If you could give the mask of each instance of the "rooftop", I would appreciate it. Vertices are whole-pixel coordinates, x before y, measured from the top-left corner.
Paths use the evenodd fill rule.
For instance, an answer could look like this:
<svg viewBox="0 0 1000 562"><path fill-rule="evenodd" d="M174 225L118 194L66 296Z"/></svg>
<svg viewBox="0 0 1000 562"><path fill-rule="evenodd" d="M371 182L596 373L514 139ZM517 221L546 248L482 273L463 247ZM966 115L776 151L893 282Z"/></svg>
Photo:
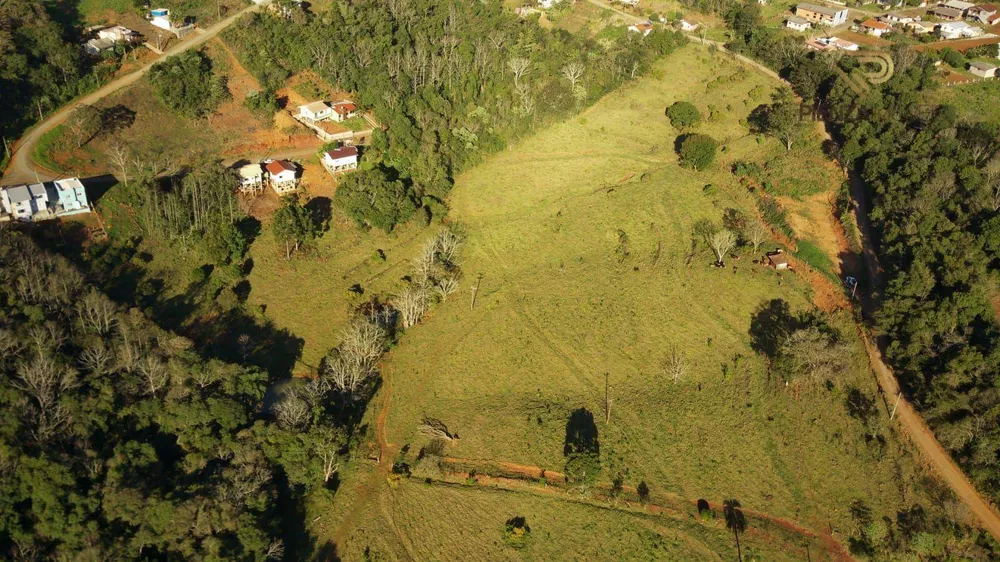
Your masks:
<svg viewBox="0 0 1000 562"><path fill-rule="evenodd" d="M847 8L841 8L839 9L807 3L801 3L796 5L796 10L802 9L830 16L834 16Z"/></svg>
<svg viewBox="0 0 1000 562"><path fill-rule="evenodd" d="M238 174L243 178L250 179L260 177L262 174L262 170L260 164L248 164L241 167L237 170Z"/></svg>
<svg viewBox="0 0 1000 562"><path fill-rule="evenodd" d="M311 112L316 113L325 110L329 108L328 104L324 101L315 101L300 107L300 109L303 108Z"/></svg>
<svg viewBox="0 0 1000 562"><path fill-rule="evenodd" d="M986 71L998 68L996 65L978 61L970 62L970 67L977 68L975 69Z"/></svg>
<svg viewBox="0 0 1000 562"><path fill-rule="evenodd" d="M271 174L277 175L283 172L290 171L294 172L296 169L293 163L283 160L275 160L266 164L265 168Z"/></svg>
<svg viewBox="0 0 1000 562"><path fill-rule="evenodd" d="M54 183L57 190L68 190L83 189L84 187L82 183L79 179L74 177L60 180L56 180Z"/></svg>
<svg viewBox="0 0 1000 562"><path fill-rule="evenodd" d="M961 0L949 0L943 4L944 6L961 10L967 10L975 6L975 4L970 2L966 2Z"/></svg>
<svg viewBox="0 0 1000 562"><path fill-rule="evenodd" d="M810 24L809 20L793 15L786 17L787 22L799 25Z"/></svg>
<svg viewBox="0 0 1000 562"><path fill-rule="evenodd" d="M355 157L358 155L358 151L357 147L353 146L346 146L331 150L326 153L329 158L334 160L342 158L351 157Z"/></svg>
<svg viewBox="0 0 1000 562"><path fill-rule="evenodd" d="M45 187L43 183L36 183L28 186L28 190L33 197L42 197L47 195Z"/></svg>
<svg viewBox="0 0 1000 562"><path fill-rule="evenodd" d="M962 15L962 10L951 7L938 6L929 11L929 12L934 14L943 16L948 17L960 18Z"/></svg>
<svg viewBox="0 0 1000 562"><path fill-rule="evenodd" d="M862 23L861 26L863 27L882 30L886 30L891 29L891 26L885 23L870 18Z"/></svg>
<svg viewBox="0 0 1000 562"><path fill-rule="evenodd" d="M353 112L357 110L357 106L353 102L349 101L341 101L343 102L338 102L333 105L333 110L341 115L345 115L349 113Z"/></svg>
<svg viewBox="0 0 1000 562"><path fill-rule="evenodd" d="M12 203L20 203L28 201L32 198L27 186L25 185L18 185L4 188L7 192L9 198Z"/></svg>

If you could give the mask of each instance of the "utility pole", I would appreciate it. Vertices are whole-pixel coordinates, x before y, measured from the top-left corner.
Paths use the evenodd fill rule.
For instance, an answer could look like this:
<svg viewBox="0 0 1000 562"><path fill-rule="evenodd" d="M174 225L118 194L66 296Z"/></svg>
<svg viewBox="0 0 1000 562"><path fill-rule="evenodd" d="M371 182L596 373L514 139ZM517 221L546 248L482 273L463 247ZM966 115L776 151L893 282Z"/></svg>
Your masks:
<svg viewBox="0 0 1000 562"><path fill-rule="evenodd" d="M3 139L3 143L5 152L7 158L9 158L11 154L10 151L9 146L7 142L5 137L0 137L1 138Z"/></svg>
<svg viewBox="0 0 1000 562"><path fill-rule="evenodd" d="M477 278L477 282L475 286L472 291L472 295L470 307L470 311L473 310L476 303L476 300L482 278L484 274L480 273Z"/></svg>
<svg viewBox="0 0 1000 562"><path fill-rule="evenodd" d="M612 404L612 400L609 393L609 372L606 372L605 375L606 382L605 389L605 400L606 420L606 424L610 423L611 408Z"/></svg>
<svg viewBox="0 0 1000 562"><path fill-rule="evenodd" d="M893 419L895 414L902 395L900 391L897 396L897 398L890 416L890 420L892 420Z"/></svg>

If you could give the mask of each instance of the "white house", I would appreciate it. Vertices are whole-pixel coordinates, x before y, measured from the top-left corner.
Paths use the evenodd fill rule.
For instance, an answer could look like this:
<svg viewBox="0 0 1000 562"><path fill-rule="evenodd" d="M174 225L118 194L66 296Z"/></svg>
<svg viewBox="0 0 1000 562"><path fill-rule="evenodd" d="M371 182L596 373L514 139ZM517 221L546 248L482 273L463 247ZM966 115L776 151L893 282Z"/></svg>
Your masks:
<svg viewBox="0 0 1000 562"><path fill-rule="evenodd" d="M946 22L939 25L938 30L938 35L943 39L975 38L983 34L982 30L962 21L957 21L953 22Z"/></svg>
<svg viewBox="0 0 1000 562"><path fill-rule="evenodd" d="M629 26L628 29L629 32L640 33L644 37L651 33L653 29L652 23L648 21L644 22L640 22Z"/></svg>
<svg viewBox="0 0 1000 562"><path fill-rule="evenodd" d="M961 0L949 0L941 5L950 8L959 10L965 15L970 9L975 7L975 3L968 2Z"/></svg>
<svg viewBox="0 0 1000 562"><path fill-rule="evenodd" d="M138 33L130 29L120 25L110 27L99 30L97 34L99 39L108 39L115 42L133 42L139 39Z"/></svg>
<svg viewBox="0 0 1000 562"><path fill-rule="evenodd" d="M698 28L699 24L695 23L682 19L680 23L681 30L687 32L692 32Z"/></svg>
<svg viewBox="0 0 1000 562"><path fill-rule="evenodd" d="M336 122L342 122L354 117L357 113L357 106L352 102L348 100L342 100L344 101L337 102L332 105L332 113L331 118Z"/></svg>
<svg viewBox="0 0 1000 562"><path fill-rule="evenodd" d="M852 42L835 37L821 37L806 41L806 47L810 49L821 51L841 50L850 51L859 51L859 46Z"/></svg>
<svg viewBox="0 0 1000 562"><path fill-rule="evenodd" d="M785 27L800 32L804 32L811 28L812 24L807 20L797 16L793 15L786 18Z"/></svg>
<svg viewBox="0 0 1000 562"><path fill-rule="evenodd" d="M4 212L12 218L16 220L31 220L34 213L32 206L33 199L27 185L17 185L0 189L0 203L2 203Z"/></svg>
<svg viewBox="0 0 1000 562"><path fill-rule="evenodd" d="M314 121L321 121L329 118L332 116L333 110L325 101L315 101L299 107L299 113L301 117Z"/></svg>
<svg viewBox="0 0 1000 562"><path fill-rule="evenodd" d="M562 3L563 0L537 0L537 4L540 8L545 9L550 9Z"/></svg>
<svg viewBox="0 0 1000 562"><path fill-rule="evenodd" d="M966 17L984 24L989 23L998 12L997 6L993 4L982 4L969 9L966 13Z"/></svg>
<svg viewBox="0 0 1000 562"><path fill-rule="evenodd" d="M89 204L84 186L78 178L69 178L61 180L57 180L52 183L52 195L51 199L54 204L53 212L57 215L64 215L84 213L90 211Z"/></svg>
<svg viewBox="0 0 1000 562"><path fill-rule="evenodd" d="M870 18L860 24L861 31L869 35L880 37L892 31L892 26L886 23Z"/></svg>
<svg viewBox="0 0 1000 562"><path fill-rule="evenodd" d="M271 160L266 163L265 168L268 174L271 187L278 195L284 195L294 191L297 187L296 168L293 163L283 160Z"/></svg>
<svg viewBox="0 0 1000 562"><path fill-rule="evenodd" d="M997 77L997 73L998 67L992 64L976 61L976 62L969 63L968 71L974 75L984 78L993 78Z"/></svg>
<svg viewBox="0 0 1000 562"><path fill-rule="evenodd" d="M901 13L888 13L878 19L887 23L894 24L907 24L911 23L915 21L914 17Z"/></svg>
<svg viewBox="0 0 1000 562"><path fill-rule="evenodd" d="M264 188L264 177L263 170L260 164L248 164L239 168L237 171L239 178L239 184L238 191L243 194L253 196L262 193Z"/></svg>
<svg viewBox="0 0 1000 562"><path fill-rule="evenodd" d="M105 38L91 38L83 46L85 52L89 55L94 56L98 56L103 52L111 48L115 45L115 41Z"/></svg>
<svg viewBox="0 0 1000 562"><path fill-rule="evenodd" d="M170 31L173 27L170 18L170 10L161 8L159 9L152 9L150 13L150 24L159 28Z"/></svg>
<svg viewBox="0 0 1000 562"><path fill-rule="evenodd" d="M358 148L354 146L346 146L328 151L323 154L322 162L325 168L332 173L356 169L358 164Z"/></svg>

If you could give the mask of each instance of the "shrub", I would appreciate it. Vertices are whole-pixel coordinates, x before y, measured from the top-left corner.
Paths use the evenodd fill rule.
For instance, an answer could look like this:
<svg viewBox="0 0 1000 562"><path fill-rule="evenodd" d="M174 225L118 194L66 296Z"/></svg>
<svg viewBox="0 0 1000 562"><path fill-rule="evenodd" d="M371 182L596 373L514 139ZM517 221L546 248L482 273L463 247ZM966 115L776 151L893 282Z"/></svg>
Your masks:
<svg viewBox="0 0 1000 562"><path fill-rule="evenodd" d="M714 160L718 147L718 143L712 138L706 135L700 134L691 134L686 136L680 141L678 152L680 159L680 164L685 167L700 171L706 169Z"/></svg>
<svg viewBox="0 0 1000 562"><path fill-rule="evenodd" d="M954 50L949 47L943 48L940 54L943 61L954 68L959 69L964 69L966 61L966 57L961 52Z"/></svg>
<svg viewBox="0 0 1000 562"><path fill-rule="evenodd" d="M505 523L504 532L504 540L510 545L516 548L523 547L530 537L530 527L528 526L524 517L518 516L510 519Z"/></svg>
<svg viewBox="0 0 1000 562"><path fill-rule="evenodd" d="M666 113L673 127L681 130L685 130L695 126L701 121L702 117L698 109L692 103L685 101L678 101L667 108Z"/></svg>
<svg viewBox="0 0 1000 562"><path fill-rule="evenodd" d="M261 119L270 119L279 109L277 99L274 92L266 90L264 91L252 91L248 93L243 102L245 107L256 116Z"/></svg>

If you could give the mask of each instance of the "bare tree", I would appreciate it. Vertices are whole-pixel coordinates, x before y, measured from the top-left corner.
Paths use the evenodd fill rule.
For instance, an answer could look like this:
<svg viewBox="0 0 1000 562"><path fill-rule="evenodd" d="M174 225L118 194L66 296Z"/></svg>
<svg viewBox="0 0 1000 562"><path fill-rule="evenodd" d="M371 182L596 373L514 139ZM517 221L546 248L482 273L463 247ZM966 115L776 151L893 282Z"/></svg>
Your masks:
<svg viewBox="0 0 1000 562"><path fill-rule="evenodd" d="M106 151L106 155L113 170L119 174L125 186L128 187L129 173L129 166L131 159L131 154L127 143L117 137L109 143Z"/></svg>
<svg viewBox="0 0 1000 562"><path fill-rule="evenodd" d="M169 381L169 373L166 362L160 357L154 354L148 354L136 362L135 369L145 383L147 393L153 395L165 387Z"/></svg>
<svg viewBox="0 0 1000 562"><path fill-rule="evenodd" d="M289 390L273 408L273 412L279 425L287 429L295 429L303 426L309 421L309 407L305 400L301 398L296 390Z"/></svg>
<svg viewBox="0 0 1000 562"><path fill-rule="evenodd" d="M752 244L754 255L758 253L760 246L766 241L769 234L767 227L761 222L756 220L752 220L746 229L745 235L748 241Z"/></svg>
<svg viewBox="0 0 1000 562"><path fill-rule="evenodd" d="M438 243L436 238L425 244L420 254L413 260L415 277L418 284L422 285L426 285L433 275L436 264L438 252Z"/></svg>
<svg viewBox="0 0 1000 562"><path fill-rule="evenodd" d="M90 289L77 303L76 309L79 320L85 329L93 331L102 336L111 333L116 321L115 315L116 311L114 304L106 297L94 289Z"/></svg>
<svg viewBox="0 0 1000 562"><path fill-rule="evenodd" d="M535 106L535 102L534 98L531 94L530 87L526 84L523 83L515 86L515 90L520 100L520 105L518 108L519 113L523 116L528 116L533 113Z"/></svg>
<svg viewBox="0 0 1000 562"><path fill-rule="evenodd" d="M335 389L356 397L369 380L377 374L376 363L383 353L386 337L385 330L369 318L358 318L348 324L342 333L341 343L324 358L321 373Z"/></svg>
<svg viewBox="0 0 1000 562"><path fill-rule="evenodd" d="M521 79L531 70L531 63L529 59L521 57L514 57L508 60L508 67L514 76L515 83L515 87L519 86Z"/></svg>
<svg viewBox="0 0 1000 562"><path fill-rule="evenodd" d="M462 243L461 237L450 229L445 229L440 232L437 237L436 242L437 251L441 260L453 264L455 263L456 254Z"/></svg>
<svg viewBox="0 0 1000 562"><path fill-rule="evenodd" d="M675 384L686 375L689 369L689 364L684 354L675 347L672 347L669 353L662 361L662 367L665 375L672 379L673 383Z"/></svg>
<svg viewBox="0 0 1000 562"><path fill-rule="evenodd" d="M985 168L985 173L988 185L988 206L995 212L1000 211L1000 156L997 156L988 162Z"/></svg>
<svg viewBox="0 0 1000 562"><path fill-rule="evenodd" d="M586 69L583 64L579 62L572 62L563 67L562 72L563 77L569 81L571 89L575 90Z"/></svg>
<svg viewBox="0 0 1000 562"><path fill-rule="evenodd" d="M100 131L101 119L100 110L89 105L81 104L74 109L67 120L65 126L75 142L77 148L81 147L92 138Z"/></svg>
<svg viewBox="0 0 1000 562"><path fill-rule="evenodd" d="M439 279L435 288L442 299L446 299L451 294L457 290L459 285L459 279L457 275L448 275Z"/></svg>
<svg viewBox="0 0 1000 562"><path fill-rule="evenodd" d="M265 560L280 560L284 559L284 555L285 549L283 541L279 539L276 539L269 544L265 552Z"/></svg>
<svg viewBox="0 0 1000 562"><path fill-rule="evenodd" d="M343 448L344 442L344 438L341 433L331 428L325 428L314 430L313 450L321 462L321 468L324 484L328 483L331 477L338 471L340 466L339 459L340 458L339 451Z"/></svg>
<svg viewBox="0 0 1000 562"><path fill-rule="evenodd" d="M427 292L424 287L411 284L406 287L393 301L395 308L401 313L403 328L408 328L419 322L426 310L428 305Z"/></svg>
<svg viewBox="0 0 1000 562"><path fill-rule="evenodd" d="M45 441L58 433L63 426L69 422L69 412L61 403L62 393L75 387L77 383L75 373L57 364L47 353L19 364L16 370L16 375L12 380L12 385L26 394L29 400L24 403L23 410L30 420L31 431L38 441Z"/></svg>
<svg viewBox="0 0 1000 562"><path fill-rule="evenodd" d="M114 371L114 353L102 342L99 341L84 348L78 358L81 365L90 372L98 376L103 376L109 374Z"/></svg>
<svg viewBox="0 0 1000 562"><path fill-rule="evenodd" d="M717 259L717 265L721 266L724 265L724 258L735 245L737 240L736 235L731 231L727 229L721 229L713 234L708 238L708 242Z"/></svg>

